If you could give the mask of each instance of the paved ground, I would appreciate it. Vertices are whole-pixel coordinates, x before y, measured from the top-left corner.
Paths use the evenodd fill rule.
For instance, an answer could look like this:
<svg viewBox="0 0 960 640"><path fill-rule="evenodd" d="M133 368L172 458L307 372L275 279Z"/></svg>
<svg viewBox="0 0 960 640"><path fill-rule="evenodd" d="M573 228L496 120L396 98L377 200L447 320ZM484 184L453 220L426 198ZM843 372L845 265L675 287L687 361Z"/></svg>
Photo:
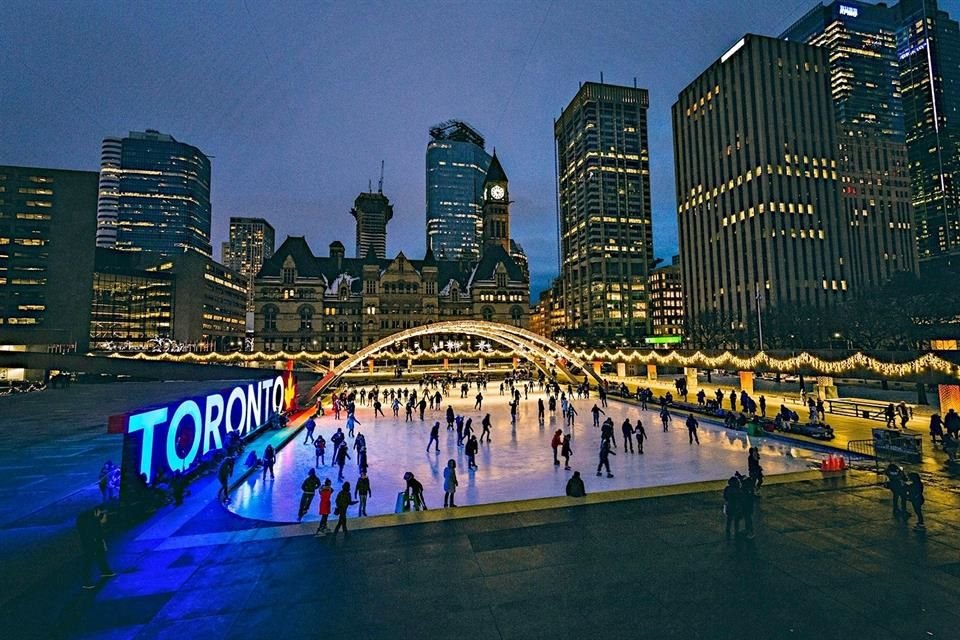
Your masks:
<svg viewBox="0 0 960 640"><path fill-rule="evenodd" d="M703 422L699 434L701 445L691 445L681 417L675 417L669 432L663 433L657 411L641 411L640 407L612 400L604 411L615 420L616 455L610 457L614 478L595 477L601 430L592 427L591 409L597 399L574 400L579 414L572 428L563 426L558 414L547 414L543 425L538 423L536 401L545 394L533 393L521 403L517 424L511 428L507 396L500 396L491 384L482 411L473 410L475 390L468 399L444 399L442 410L427 410L424 421L404 422L404 411L395 419L391 411L375 420L372 407L358 406L357 414L367 445L372 497L367 507L370 515L394 513L397 493L404 488L403 473L411 470L424 485L427 505L434 508L443 504L443 470L449 459L456 460L460 485L457 495L458 504L467 505L562 495L572 470L580 470L589 491L658 486L728 478L736 469L746 474L748 446L759 446L766 475L809 469L825 456L769 438L748 439L747 435ZM279 452L275 479L253 474L234 492L231 510L248 517L283 522L295 521L300 495L300 484L316 463L313 444L304 445L304 433ZM492 442L481 445L476 471L467 470L467 458L456 442L456 433L446 430L445 410L448 405L466 418L471 418L476 431L486 412L492 416ZM648 434L644 455L622 451L620 425L627 416L633 424L642 419ZM572 434L571 471L553 465L550 441L558 427ZM318 419L317 435L322 434L328 443L335 430L344 426L345 420L336 421L331 414ZM347 439L353 459L346 462L345 477L355 488L358 475L353 439ZM441 421L439 453L424 451L434 422ZM331 463L330 446L325 465L316 469L321 479L329 477L338 491L337 470ZM318 520L316 503L308 519Z"/></svg>
<svg viewBox="0 0 960 640"><path fill-rule="evenodd" d="M724 542L718 487L696 493L576 506L575 500L561 498L549 508L472 518L490 507L429 512L430 522L395 526L428 514L410 514L367 519L365 525L395 525L353 531L348 538L303 536L312 525L273 526L227 532L239 519L225 512L196 514L195 519L221 520L219 534L191 535L191 523L160 539L141 529L114 542L112 561L121 574L94 592L79 592L69 563L39 618L28 605L17 608L16 628L42 630L38 637L113 638L253 637L262 634L287 639L323 636L359 638L746 638L956 638L960 624L955 605L960 597L960 495L931 485L927 492L928 533L922 536L890 518L887 492L859 475L852 482L812 480L766 487L758 509L757 539Z"/></svg>

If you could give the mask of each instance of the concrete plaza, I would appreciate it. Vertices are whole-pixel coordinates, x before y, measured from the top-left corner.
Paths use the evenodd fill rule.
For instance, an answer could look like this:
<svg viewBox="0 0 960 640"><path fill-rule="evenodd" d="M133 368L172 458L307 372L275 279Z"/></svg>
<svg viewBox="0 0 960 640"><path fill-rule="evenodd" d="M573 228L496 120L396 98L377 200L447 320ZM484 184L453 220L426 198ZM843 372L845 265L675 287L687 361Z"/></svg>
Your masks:
<svg viewBox="0 0 960 640"><path fill-rule="evenodd" d="M573 401L578 414L572 427L564 427L558 411L539 424L537 417L537 398L548 399L544 393L532 393L521 402L516 426L511 425L507 396L500 396L496 384L489 384L481 411L474 410L475 388L466 399L445 397L440 410L427 410L423 421L404 422L404 410L395 419L388 406L385 417L374 418L372 406L358 406L356 414L367 444L372 497L367 508L369 516L393 513L398 492L404 488L403 473L410 470L423 484L427 506L431 508L443 505L443 470L449 459L456 460L460 485L455 499L462 506L564 495L566 483L574 470L580 470L588 492L668 485L729 478L736 469L746 474L748 446L759 446L765 475L805 470L824 456L771 438L749 439L745 433L734 432L701 420L700 445L690 444L683 416L675 415L668 432L663 433L658 411L642 411L639 406L612 400L604 411L615 421L616 455L610 458L614 478L596 477L601 430L593 427L590 409L600 401L594 398ZM300 497L300 485L315 463L314 446L304 443L304 432L279 452L274 479L253 473L233 492L230 510L249 518L285 522L295 521ZM469 472L463 447L458 447L456 432L446 430L445 410L449 404L456 413L471 419L478 435L483 415L490 413L492 424L492 443L482 443L477 459L478 469ZM326 416L317 419L316 435L322 434L327 441L326 465L316 468L319 478L330 478L338 490L337 468L332 465L331 436L346 420L336 421L329 410ZM647 435L643 455L623 451L620 426L625 418L644 423ZM557 428L572 433L571 471L553 465L550 441ZM358 475L353 438L346 439L352 456L344 470L345 479L355 488ZM425 450L432 425L441 422L439 452ZM318 520L316 500L307 519Z"/></svg>

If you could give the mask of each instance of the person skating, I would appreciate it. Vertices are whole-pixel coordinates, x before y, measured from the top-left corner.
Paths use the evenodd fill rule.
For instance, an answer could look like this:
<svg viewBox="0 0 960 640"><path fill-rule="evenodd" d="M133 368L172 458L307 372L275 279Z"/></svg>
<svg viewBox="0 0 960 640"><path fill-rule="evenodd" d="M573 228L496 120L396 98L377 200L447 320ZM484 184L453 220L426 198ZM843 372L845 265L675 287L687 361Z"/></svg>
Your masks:
<svg viewBox="0 0 960 640"><path fill-rule="evenodd" d="M908 477L907 490L907 498L911 504L917 517L917 522L914 528L917 530L925 530L925 525L922 510L922 506L925 501L923 493L923 483L920 475L916 472L910 472Z"/></svg>
<svg viewBox="0 0 960 640"><path fill-rule="evenodd" d="M750 447L748 454L748 475L751 479L753 481L754 493L758 494L759 490L763 483L763 470L760 464L760 458L759 449L756 447Z"/></svg>
<svg viewBox="0 0 960 640"><path fill-rule="evenodd" d="M319 435L314 442L315 450L315 467L319 467L321 464L325 466L325 455L326 441L321 434Z"/></svg>
<svg viewBox="0 0 960 640"><path fill-rule="evenodd" d="M367 450L366 446L362 446L357 453L357 463L359 472L366 473L368 469Z"/></svg>
<svg viewBox="0 0 960 640"><path fill-rule="evenodd" d="M601 440L610 441L613 448L617 446L616 444L614 430L614 424L612 418L608 417L601 426Z"/></svg>
<svg viewBox="0 0 960 640"><path fill-rule="evenodd" d="M342 429L338 427L336 432L331 436L331 442L333 446L334 450L332 456L332 462L336 457L340 448L346 446L345 443L346 436L343 434Z"/></svg>
<svg viewBox="0 0 960 640"><path fill-rule="evenodd" d="M559 466L560 462L558 456L558 448L561 446L563 433L561 429L557 429L554 434L551 441L551 446L553 453L554 466Z"/></svg>
<svg viewBox="0 0 960 640"><path fill-rule="evenodd" d="M563 436L561 447L561 455L564 459L564 470L570 470L569 460L572 455L571 440L571 435L568 433Z"/></svg>
<svg viewBox="0 0 960 640"><path fill-rule="evenodd" d="M621 429L623 437L623 442L622 446L625 453L629 449L630 454L634 452L633 447L633 437L634 430L628 418L622 423Z"/></svg>
<svg viewBox="0 0 960 640"><path fill-rule="evenodd" d="M423 485L415 477L413 473L408 471L404 475L404 479L406 483L405 494L405 502L415 510L419 511L420 509L427 510L423 494Z"/></svg>
<svg viewBox="0 0 960 640"><path fill-rule="evenodd" d="M604 411L595 403L591 409L593 417L593 426L597 429L600 425L600 414L606 415Z"/></svg>
<svg viewBox="0 0 960 640"><path fill-rule="evenodd" d="M304 424L306 434L303 443L305 445L314 441L314 432L316 425L316 423L313 416L310 416Z"/></svg>
<svg viewBox="0 0 960 640"><path fill-rule="evenodd" d="M347 523L347 513L349 506L357 503L357 501L351 499L350 482L344 482L340 491L337 495L335 501L335 514L339 517L333 532L335 536L342 528L345 534L348 534Z"/></svg>
<svg viewBox="0 0 960 640"><path fill-rule="evenodd" d="M478 393L476 397L475 406L475 410L481 410L482 405L483 397L482 393Z"/></svg>
<svg viewBox="0 0 960 640"><path fill-rule="evenodd" d="M447 430L452 430L454 427L455 417L455 413L450 404L446 411Z"/></svg>
<svg viewBox="0 0 960 640"><path fill-rule="evenodd" d="M439 433L440 423L436 421L434 425L431 429L430 433L430 437L426 450L428 453L432 444L436 446L436 453L439 453Z"/></svg>
<svg viewBox="0 0 960 640"><path fill-rule="evenodd" d="M464 423L461 421L456 424L457 444L458 448L459 447L463 446L464 430Z"/></svg>
<svg viewBox="0 0 960 640"><path fill-rule="evenodd" d="M374 414L374 418L376 419L378 414L382 417L386 417L382 409L382 405L378 398L377 400L374 401L373 405L375 413Z"/></svg>
<svg viewBox="0 0 960 640"><path fill-rule="evenodd" d="M607 439L602 439L599 452L599 462L597 470L597 476L602 476L601 469L604 468L606 469L607 478L612 478L615 476L610 472L609 455L616 455L616 453L611 450L611 440Z"/></svg>
<svg viewBox="0 0 960 640"><path fill-rule="evenodd" d="M569 426L573 426L575 417L578 413L572 403L568 404L566 409L567 423Z"/></svg>
<svg viewBox="0 0 960 640"><path fill-rule="evenodd" d="M276 454L272 444L268 444L264 452L262 463L263 465L263 472L262 476L265 481L268 470L272 479L274 478L274 466L276 462Z"/></svg>
<svg viewBox="0 0 960 640"><path fill-rule="evenodd" d="M329 516L331 512L331 503L334 491L330 479L326 478L318 493L320 499L318 512L320 516L320 520L319 525L316 531L317 536L327 532L327 524Z"/></svg>
<svg viewBox="0 0 960 640"><path fill-rule="evenodd" d="M313 499L315 493L320 486L320 482L316 475L315 469L310 469L306 478L301 485L302 496L300 501L297 521L301 521L308 511Z"/></svg>
<svg viewBox="0 0 960 640"><path fill-rule="evenodd" d="M399 397L394 397L391 402L391 406L393 414L395 418L399 417L399 411L401 403L400 402Z"/></svg>
<svg viewBox="0 0 960 640"><path fill-rule="evenodd" d="M91 575L93 564L98 564L101 578L108 578L116 575L110 568L106 558L107 547L103 531L103 526L107 520L107 513L105 509L98 506L80 513L76 520L76 527L81 543L83 588L88 590L96 587Z"/></svg>
<svg viewBox="0 0 960 640"><path fill-rule="evenodd" d="M670 422L672 421L672 417L666 407L663 407L660 412L660 417L662 424L663 432L668 432Z"/></svg>
<svg viewBox="0 0 960 640"><path fill-rule="evenodd" d="M538 420L539 424L543 424L545 419L545 406L542 398L538 398Z"/></svg>
<svg viewBox="0 0 960 640"><path fill-rule="evenodd" d="M586 495L584 483L579 471L575 471L567 482L566 489L566 495L569 497L579 498L587 496Z"/></svg>
<svg viewBox="0 0 960 640"><path fill-rule="evenodd" d="M348 449L345 445L340 445L334 455L335 460L334 461L338 468L338 481L343 481L343 469L347 459L352 458L349 454Z"/></svg>
<svg viewBox="0 0 960 640"><path fill-rule="evenodd" d="M486 436L488 444L490 442L491 424L490 417L490 413L486 414L481 423L482 429L481 434L479 438L479 442L483 443L484 436Z"/></svg>
<svg viewBox="0 0 960 640"><path fill-rule="evenodd" d="M234 468L234 458L229 456L223 460L218 469L218 479L220 484L220 488L218 492L218 498L225 504L229 502L229 484Z"/></svg>
<svg viewBox="0 0 960 640"><path fill-rule="evenodd" d="M691 412L686 421L686 426L688 429L689 444L693 444L695 442L699 445L700 443L698 435L698 422Z"/></svg>
<svg viewBox="0 0 960 640"><path fill-rule="evenodd" d="M369 479L367 475L366 470L362 470L358 479L355 491L355 496L358 500L359 504L358 511L358 516L367 516L366 506L368 498L372 497L372 493Z"/></svg>
<svg viewBox="0 0 960 640"><path fill-rule="evenodd" d="M356 426L361 425L361 423L356 419L355 414L352 412L348 415L346 423L347 431L349 437L354 437L354 431Z"/></svg>
<svg viewBox="0 0 960 640"><path fill-rule="evenodd" d="M638 417L637 423L634 429L634 434L637 442L637 446L638 454L644 454L643 443L647 436L643 425L641 420Z"/></svg>
<svg viewBox="0 0 960 640"><path fill-rule="evenodd" d="M458 480L456 474L456 461L450 458L443 472L444 503L444 507L456 507L455 500L455 494L458 484Z"/></svg>
<svg viewBox="0 0 960 640"><path fill-rule="evenodd" d="M427 405L426 399L421 398L418 404L419 414L419 418L422 422L424 420L424 416Z"/></svg>
<svg viewBox="0 0 960 640"><path fill-rule="evenodd" d="M465 452L468 457L468 469L477 469L478 467L475 461L475 457L479 448L478 442L476 436L470 436L465 448Z"/></svg>

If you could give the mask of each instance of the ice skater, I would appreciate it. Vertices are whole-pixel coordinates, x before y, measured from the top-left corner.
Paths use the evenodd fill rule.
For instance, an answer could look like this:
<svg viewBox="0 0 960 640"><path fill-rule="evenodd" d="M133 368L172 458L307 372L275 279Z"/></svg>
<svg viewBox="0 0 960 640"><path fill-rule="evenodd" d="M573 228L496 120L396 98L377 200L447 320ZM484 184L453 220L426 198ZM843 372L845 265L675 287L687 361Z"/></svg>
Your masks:
<svg viewBox="0 0 960 640"><path fill-rule="evenodd" d="M443 472L444 502L444 507L456 507L455 500L455 494L458 484L458 480L456 474L456 463L454 459L449 459L446 467Z"/></svg>
<svg viewBox="0 0 960 640"><path fill-rule="evenodd" d="M558 458L558 449L562 443L562 439L563 433L561 429L557 429L554 434L551 441L551 446L553 453L554 466L559 466L560 462Z"/></svg>
<svg viewBox="0 0 960 640"><path fill-rule="evenodd" d="M465 448L465 452L468 457L468 469L477 469L478 467L475 461L475 457L479 448L478 442L476 436L470 436Z"/></svg>
<svg viewBox="0 0 960 640"><path fill-rule="evenodd" d="M368 498L372 497L372 493L369 479L367 475L366 470L362 470L358 479L355 491L355 496L358 500L359 504L358 511L358 516L367 516L366 506Z"/></svg>
<svg viewBox="0 0 960 640"><path fill-rule="evenodd" d="M478 393L475 399L476 399L475 406L475 410L481 410L482 406L483 397L482 393Z"/></svg>
<svg viewBox="0 0 960 640"><path fill-rule="evenodd" d="M699 445L700 443L698 435L698 429L699 423L691 412L686 421L686 426L688 430L689 444L691 445L695 442Z"/></svg>
<svg viewBox="0 0 960 640"><path fill-rule="evenodd" d="M673 420L665 405L660 412L660 416L662 424L663 432L668 432L670 422Z"/></svg>
<svg viewBox="0 0 960 640"><path fill-rule="evenodd" d="M539 424L543 425L545 418L545 408L544 403L542 398L538 398L538 409L537 413L538 419Z"/></svg>
<svg viewBox="0 0 960 640"><path fill-rule="evenodd" d="M430 434L430 438L426 450L428 452L430 451L431 445L435 445L436 449L436 453L439 453L439 433L440 423L436 421L434 425L431 429Z"/></svg>
<svg viewBox="0 0 960 640"><path fill-rule="evenodd" d="M561 447L561 455L564 459L564 470L570 470L569 460L572 455L571 440L571 435L568 433L563 436Z"/></svg>
<svg viewBox="0 0 960 640"><path fill-rule="evenodd" d="M598 476L602 475L601 469L605 468L606 472L607 478L612 478L615 476L611 473L609 461L609 455L617 455L611 448L611 441L608 439L602 439L599 452L599 462L596 475Z"/></svg>
<svg viewBox="0 0 960 640"><path fill-rule="evenodd" d="M345 445L341 445L336 451L334 455L335 460L334 461L338 468L338 481L343 481L343 469L347 459L351 458L347 448Z"/></svg>
<svg viewBox="0 0 960 640"><path fill-rule="evenodd" d="M314 432L316 425L313 415L307 419L304 425L305 430L306 434L303 444L306 445L314 441Z"/></svg>
<svg viewBox="0 0 960 640"><path fill-rule="evenodd" d="M314 442L315 450L315 467L319 467L321 464L325 466L325 452L326 442L322 435L319 435Z"/></svg>
<svg viewBox="0 0 960 640"><path fill-rule="evenodd" d="M633 440L632 438L634 431L633 427L628 417L622 424L621 428L623 439L622 447L624 452L627 452L628 448L630 453L634 453L633 446Z"/></svg>
<svg viewBox="0 0 960 640"><path fill-rule="evenodd" d="M328 518L331 512L331 503L333 492L332 483L328 477L324 482L318 493L320 499L318 512L320 516L320 520L319 525L316 531L316 535L321 535L327 533L327 526Z"/></svg>
<svg viewBox="0 0 960 640"><path fill-rule="evenodd" d="M484 439L484 436L486 436L488 445L490 441L491 426L490 413L486 414L481 423L482 431L479 440L482 443Z"/></svg>
<svg viewBox="0 0 960 640"><path fill-rule="evenodd" d="M447 430L452 430L454 427L455 417L455 413L451 405L448 405L446 412Z"/></svg>
<svg viewBox="0 0 960 640"><path fill-rule="evenodd" d="M356 426L361 425L361 423L356 419L355 414L352 412L348 415L346 423L347 431L349 437L354 437L354 431Z"/></svg>
<svg viewBox="0 0 960 640"><path fill-rule="evenodd" d="M268 470L272 480L274 477L274 466L276 462L276 454L272 444L268 444L264 452L263 459L262 458L263 472L262 477L265 481Z"/></svg>
<svg viewBox="0 0 960 640"><path fill-rule="evenodd" d="M423 485L415 477L413 473L408 471L403 476L406 483L404 495L404 501L407 511L412 507L416 511L422 510L427 510L423 494Z"/></svg>
<svg viewBox="0 0 960 640"><path fill-rule="evenodd" d="M639 418L634 429L634 433L637 443L638 454L644 454L643 445L644 441L647 436L642 422Z"/></svg>
<svg viewBox="0 0 960 640"><path fill-rule="evenodd" d="M308 511L313 499L315 493L320 486L320 482L316 475L315 469L310 469L306 478L301 485L302 496L300 501L297 520L300 522Z"/></svg>

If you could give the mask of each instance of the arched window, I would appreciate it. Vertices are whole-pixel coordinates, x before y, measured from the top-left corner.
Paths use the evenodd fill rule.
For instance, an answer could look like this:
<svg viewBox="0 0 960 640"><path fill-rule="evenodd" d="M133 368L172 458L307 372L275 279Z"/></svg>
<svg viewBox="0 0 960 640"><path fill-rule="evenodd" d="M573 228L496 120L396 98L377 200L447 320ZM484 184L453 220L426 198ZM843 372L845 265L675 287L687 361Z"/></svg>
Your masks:
<svg viewBox="0 0 960 640"><path fill-rule="evenodd" d="M482 316L484 321L492 321L494 312L493 308L486 306L488 307L483 307L482 312Z"/></svg>
<svg viewBox="0 0 960 640"><path fill-rule="evenodd" d="M504 270L496 274L496 283L498 288L506 288L507 284L507 274Z"/></svg>
<svg viewBox="0 0 960 640"><path fill-rule="evenodd" d="M263 308L264 326L264 330L277 330L277 324L278 308L272 305L268 305Z"/></svg>
<svg viewBox="0 0 960 640"><path fill-rule="evenodd" d="M299 308L300 330L312 330L312 323L314 312L313 306L305 305Z"/></svg>
<svg viewBox="0 0 960 640"><path fill-rule="evenodd" d="M514 326L520 327L522 323L522 315L523 313L520 307L515 306L511 308L511 318Z"/></svg>

